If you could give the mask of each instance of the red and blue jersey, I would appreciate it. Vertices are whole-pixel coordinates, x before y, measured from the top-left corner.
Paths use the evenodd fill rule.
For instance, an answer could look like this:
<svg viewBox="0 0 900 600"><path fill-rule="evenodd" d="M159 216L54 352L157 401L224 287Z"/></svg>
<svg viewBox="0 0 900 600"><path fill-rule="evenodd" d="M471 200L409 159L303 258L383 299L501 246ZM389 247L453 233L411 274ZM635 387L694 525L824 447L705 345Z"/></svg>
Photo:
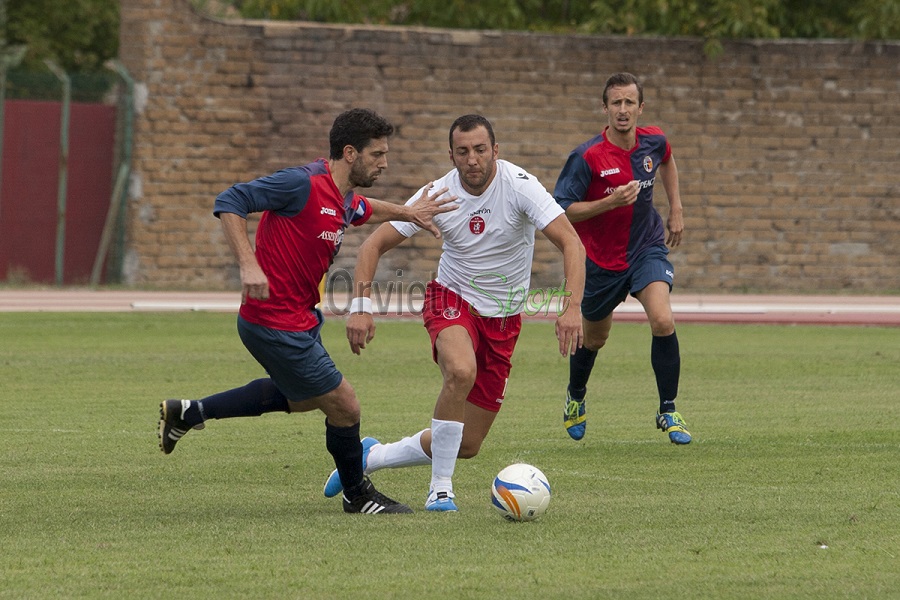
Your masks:
<svg viewBox="0 0 900 600"><path fill-rule="evenodd" d="M609 195L618 187L637 179L640 184L638 198L632 205L616 208L583 221L572 223L583 243L588 258L601 268L616 272L624 271L643 250L655 245L665 245L665 232L661 216L653 205L653 188L659 166L670 159L671 149L662 130L656 127L636 127L636 146L627 151L606 140L606 130L580 146L571 153L559 176L554 192L555 199L563 209L567 209L572 203L602 199Z"/></svg>
<svg viewBox="0 0 900 600"><path fill-rule="evenodd" d="M263 300L247 299L240 309L240 315L251 323L286 331L305 331L319 325L315 307L320 300L319 284L339 251L346 226L364 224L372 214L371 204L366 198L350 191L343 197L334 182L326 160L320 159L307 165L287 168L250 182L237 184L217 196L213 214L234 213L244 218L251 213L262 212L255 239L255 256L269 282L269 299Z"/></svg>

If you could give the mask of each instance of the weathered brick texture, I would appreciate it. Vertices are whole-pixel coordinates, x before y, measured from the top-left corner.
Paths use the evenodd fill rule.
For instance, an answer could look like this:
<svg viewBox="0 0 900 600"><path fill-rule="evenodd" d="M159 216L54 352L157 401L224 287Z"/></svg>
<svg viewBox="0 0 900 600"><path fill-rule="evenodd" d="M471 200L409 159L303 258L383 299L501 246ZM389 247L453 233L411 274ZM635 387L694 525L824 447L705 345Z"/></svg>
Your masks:
<svg viewBox="0 0 900 600"><path fill-rule="evenodd" d="M121 58L139 85L133 176L128 207L126 279L138 284L201 289L236 288L238 273L210 208L215 195L233 183L328 155L327 134L334 116L352 106L373 107L396 124L386 176L366 194L398 202L448 170L447 129L457 115L479 111L494 122L502 156L532 171L550 191L570 150L599 131L604 121L598 96L609 73L628 70L645 80L644 124L655 124L666 130L678 162L686 221L685 243L672 253L678 292L788 291L797 292L855 291L884 292L900 290L900 76L900 44L893 42L730 41L716 60L705 57L701 40L561 35L250 21L217 21L194 12L186 0L122 0ZM423 280L436 269L439 243L421 234L383 259L379 279ZM562 271L558 252L540 235L536 248L534 286L557 285ZM334 269L352 269L358 245L373 226L349 230ZM659 184L655 201L665 215L665 193Z"/></svg>

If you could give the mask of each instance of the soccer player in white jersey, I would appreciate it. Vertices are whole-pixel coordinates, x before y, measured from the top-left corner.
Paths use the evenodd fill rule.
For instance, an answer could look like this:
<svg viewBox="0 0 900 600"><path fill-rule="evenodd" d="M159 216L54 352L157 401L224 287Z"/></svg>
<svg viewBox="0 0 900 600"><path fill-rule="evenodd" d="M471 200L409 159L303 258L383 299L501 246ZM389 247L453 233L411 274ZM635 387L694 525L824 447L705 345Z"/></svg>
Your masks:
<svg viewBox="0 0 900 600"><path fill-rule="evenodd" d="M363 439L365 473L381 469L431 464L432 476L425 508L429 511L457 511L452 482L456 459L476 456L496 417L504 397L513 352L521 327L524 293L529 290L536 227L541 230L564 255L564 303L557 314L556 333L560 353L567 357L583 344L580 312L585 272L585 251L574 229L558 204L535 177L512 163L498 159L499 148L490 122L481 115L465 115L455 120L450 129L450 158L455 168L433 184L436 189L447 187L460 209L433 217L433 223L440 231L444 241L436 278L427 285L423 312L424 324L432 340L432 354L444 377L430 427L394 443L382 444L372 438ZM360 247L355 271L356 293L347 323L347 335L352 351L357 354L373 339L375 331L370 294L372 281L381 255L421 230L400 222L389 222L379 227ZM340 478L333 472L325 484L325 496L335 496L341 492Z"/></svg>

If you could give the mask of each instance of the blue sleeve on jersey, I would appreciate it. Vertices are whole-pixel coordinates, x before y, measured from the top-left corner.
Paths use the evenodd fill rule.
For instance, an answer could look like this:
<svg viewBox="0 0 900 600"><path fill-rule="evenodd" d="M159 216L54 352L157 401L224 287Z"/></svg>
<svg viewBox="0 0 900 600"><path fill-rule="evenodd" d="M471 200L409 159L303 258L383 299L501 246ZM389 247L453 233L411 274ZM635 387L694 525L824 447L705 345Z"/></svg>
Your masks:
<svg viewBox="0 0 900 600"><path fill-rule="evenodd" d="M558 178L553 195L557 203L565 210L572 204L584 200L591 181L592 175L590 167L580 152L574 151L570 155Z"/></svg>
<svg viewBox="0 0 900 600"><path fill-rule="evenodd" d="M249 213L272 211L287 217L294 216L304 209L309 197L311 188L309 172L301 168L290 168L278 171L270 175L259 178L249 182L236 184L218 195L214 207L214 215L218 217L223 212L234 213L246 218Z"/></svg>
<svg viewBox="0 0 900 600"><path fill-rule="evenodd" d="M357 208L350 217L350 224L355 223L361 219L364 219L366 216L368 204L367 203L368 201L364 198L360 197L360 201Z"/></svg>

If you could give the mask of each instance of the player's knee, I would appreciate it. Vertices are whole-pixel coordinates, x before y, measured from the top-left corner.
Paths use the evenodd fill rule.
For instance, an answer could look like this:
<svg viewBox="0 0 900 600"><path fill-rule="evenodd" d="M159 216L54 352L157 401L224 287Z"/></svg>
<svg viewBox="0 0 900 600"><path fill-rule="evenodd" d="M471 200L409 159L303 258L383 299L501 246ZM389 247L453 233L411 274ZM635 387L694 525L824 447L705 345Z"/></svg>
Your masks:
<svg viewBox="0 0 900 600"><path fill-rule="evenodd" d="M358 403L356 407L332 406L329 410L325 410L328 422L338 427L349 427L360 422L361 416Z"/></svg>
<svg viewBox="0 0 900 600"><path fill-rule="evenodd" d="M583 346L592 351L597 351L604 347L608 339L608 335L604 336L594 335L596 336L586 336L583 342Z"/></svg>
<svg viewBox="0 0 900 600"><path fill-rule="evenodd" d="M652 335L656 337L662 337L670 335L675 331L675 326L674 321L671 317L654 318L650 320L650 324Z"/></svg>
<svg viewBox="0 0 900 600"><path fill-rule="evenodd" d="M322 410L328 418L329 422L337 426L351 426L360 421L361 411L359 402L352 387L345 380L337 389L323 397L320 405Z"/></svg>
<svg viewBox="0 0 900 600"><path fill-rule="evenodd" d="M458 364L444 366L443 372L444 384L446 388L467 392L474 386L477 370L476 365Z"/></svg>

